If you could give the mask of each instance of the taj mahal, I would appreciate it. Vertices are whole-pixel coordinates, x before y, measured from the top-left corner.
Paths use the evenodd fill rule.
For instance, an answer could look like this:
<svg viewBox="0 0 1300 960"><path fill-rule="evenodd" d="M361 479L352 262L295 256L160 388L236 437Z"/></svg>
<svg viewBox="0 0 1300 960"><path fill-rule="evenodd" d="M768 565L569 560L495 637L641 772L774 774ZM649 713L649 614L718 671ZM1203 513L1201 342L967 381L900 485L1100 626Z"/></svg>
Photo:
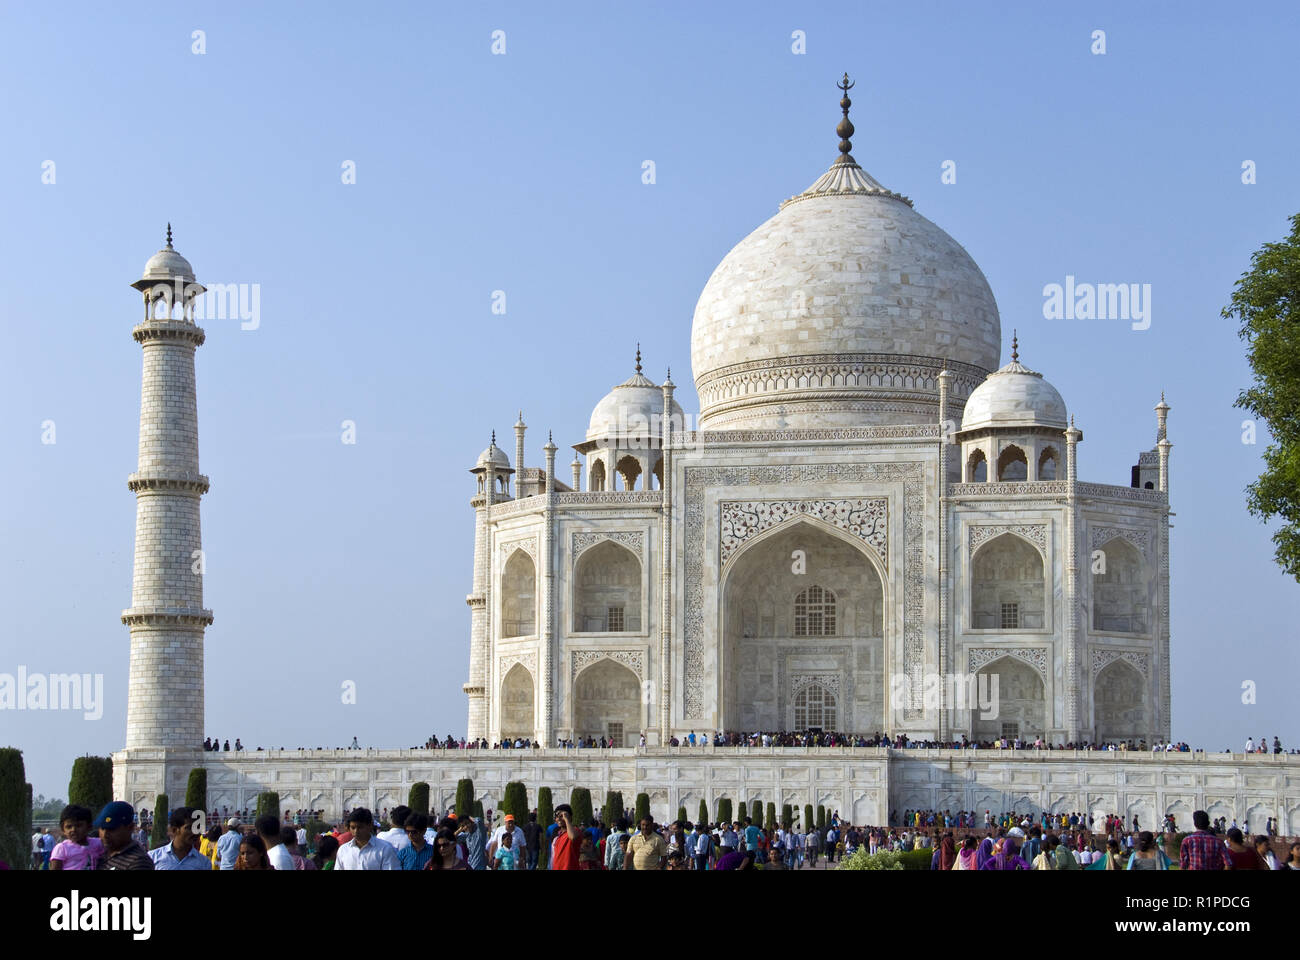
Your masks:
<svg viewBox="0 0 1300 960"><path fill-rule="evenodd" d="M475 461L466 485L475 519L470 587L466 733L472 738L537 741L541 749L203 752L203 632L212 619L190 558L200 547L199 504L209 485L198 464L194 300L204 289L169 239L137 282L146 315L132 333L145 352L138 470L128 481L138 504L132 605L121 615L131 634L127 747L113 757L117 796L151 807L156 793L182 794L189 769L207 767L209 805L247 807L258 790L278 790L283 807L340 810L403 804L411 782L428 781L434 805L448 804L458 778L471 775L487 806L510 779L565 790L575 785L649 793L655 816L723 797L833 806L858 823L879 823L901 808L1085 811L1154 818L1203 808L1300 834L1300 763L1293 757L1136 752L671 747L693 732L817 729L935 741L1157 742L1170 740L1170 409L1161 394L1130 475L1099 482L1078 479L1083 429L1045 375L1053 361L1013 335L1005 364L1003 328L993 291L966 249L853 159L846 76L833 163L723 257L695 303L690 352L699 416L683 411L670 374L652 381L640 353L596 405L565 469L553 433L534 462L522 412L514 426L513 458L493 440ZM943 678L996 679L996 711L954 697ZM614 743L606 749L556 749L558 741L591 737Z"/></svg>

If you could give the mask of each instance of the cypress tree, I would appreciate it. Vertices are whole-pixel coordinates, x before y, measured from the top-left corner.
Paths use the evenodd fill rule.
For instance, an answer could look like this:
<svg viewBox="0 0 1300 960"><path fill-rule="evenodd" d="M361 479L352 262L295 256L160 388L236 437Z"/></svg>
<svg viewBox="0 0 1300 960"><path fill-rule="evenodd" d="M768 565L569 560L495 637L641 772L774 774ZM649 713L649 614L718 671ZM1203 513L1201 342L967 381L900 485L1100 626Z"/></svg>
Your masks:
<svg viewBox="0 0 1300 960"><path fill-rule="evenodd" d="M751 798L749 803L750 815L753 821L754 825L761 829L765 827L763 816L764 812L761 800L757 798Z"/></svg>
<svg viewBox="0 0 1300 960"><path fill-rule="evenodd" d="M281 816L279 793L274 791L266 791L258 793L256 804L256 816L272 815L278 818Z"/></svg>
<svg viewBox="0 0 1300 960"><path fill-rule="evenodd" d="M697 823L708 823L708 812L707 805L704 799L702 797L699 803Z"/></svg>
<svg viewBox="0 0 1300 960"><path fill-rule="evenodd" d="M635 825L639 825L643 820L651 816L650 809L650 804L648 794L644 793L638 793L635 804Z"/></svg>
<svg viewBox="0 0 1300 960"><path fill-rule="evenodd" d="M207 812L207 771L203 768L192 768L188 777L185 801L186 806L202 811Z"/></svg>
<svg viewBox="0 0 1300 960"><path fill-rule="evenodd" d="M725 798L718 799L718 822L725 824L730 824L733 820L732 815L733 807L731 798Z"/></svg>
<svg viewBox="0 0 1300 960"><path fill-rule="evenodd" d="M7 747L0 750L0 860L15 870L27 869L31 861L31 833L26 827L32 812L22 753L20 749Z"/></svg>
<svg viewBox="0 0 1300 960"><path fill-rule="evenodd" d="M824 805L819 804L816 809L816 825L819 830L826 828L826 817Z"/></svg>
<svg viewBox="0 0 1300 960"><path fill-rule="evenodd" d="M814 825L814 818L813 809L810 804L805 804L803 811L803 819L802 828L805 832L812 829Z"/></svg>
<svg viewBox="0 0 1300 960"><path fill-rule="evenodd" d="M581 827L587 827L594 818L590 789L583 787L575 787L571 793L570 802L573 812L573 817L576 824Z"/></svg>
<svg viewBox="0 0 1300 960"><path fill-rule="evenodd" d="M793 824L793 810L791 804L786 803L782 805L781 818L781 826L786 830L790 829Z"/></svg>
<svg viewBox="0 0 1300 960"><path fill-rule="evenodd" d="M748 816L746 801L740 801L738 807L738 814L737 818L742 825L743 825Z"/></svg>
<svg viewBox="0 0 1300 960"><path fill-rule="evenodd" d="M540 787L538 793L538 823L542 831L537 868L538 870L547 869L550 850L547 834L547 830L554 821L554 815L552 793L550 787Z"/></svg>
<svg viewBox="0 0 1300 960"><path fill-rule="evenodd" d="M167 824L170 812L170 806L168 794L158 794L155 800L153 816L153 824L150 837L150 848L154 849L168 843Z"/></svg>
<svg viewBox="0 0 1300 960"><path fill-rule="evenodd" d="M408 794L408 805L413 812L429 815L430 789L428 782L421 781L412 784Z"/></svg>
<svg viewBox="0 0 1300 960"><path fill-rule="evenodd" d="M776 810L774 802L767 802L765 825L766 829L774 829L777 825L776 814Z"/></svg>
<svg viewBox="0 0 1300 960"><path fill-rule="evenodd" d="M679 806L677 813L676 822L687 823L687 818L685 806Z"/></svg>
<svg viewBox="0 0 1300 960"><path fill-rule="evenodd" d="M474 802L473 817L481 821L484 817L484 807L481 799L476 799Z"/></svg>
<svg viewBox="0 0 1300 960"><path fill-rule="evenodd" d="M603 813L603 818L606 825L612 826L625 816L621 791L608 791Z"/></svg>
<svg viewBox="0 0 1300 960"><path fill-rule="evenodd" d="M521 781L512 781L506 785L502 806L504 813L512 814L515 818L517 824L520 828L528 822L529 812L526 787Z"/></svg>
<svg viewBox="0 0 1300 960"><path fill-rule="evenodd" d="M74 761L69 786L69 803L85 806L96 815L107 804L112 801L112 758L104 757L82 756Z"/></svg>
<svg viewBox="0 0 1300 960"><path fill-rule="evenodd" d="M474 807L474 787L472 779L465 778L458 781L455 803L455 813L458 818L472 815Z"/></svg>

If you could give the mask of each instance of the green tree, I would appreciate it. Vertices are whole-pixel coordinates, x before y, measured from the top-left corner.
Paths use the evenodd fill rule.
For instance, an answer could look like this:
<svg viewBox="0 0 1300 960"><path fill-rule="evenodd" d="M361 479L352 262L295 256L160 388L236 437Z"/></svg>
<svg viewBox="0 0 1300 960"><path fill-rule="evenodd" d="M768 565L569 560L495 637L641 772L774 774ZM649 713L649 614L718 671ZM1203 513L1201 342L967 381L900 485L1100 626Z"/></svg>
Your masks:
<svg viewBox="0 0 1300 960"><path fill-rule="evenodd" d="M506 786L503 798L502 807L504 813L512 814L520 828L528 822L529 812L526 785L519 781L512 781Z"/></svg>
<svg viewBox="0 0 1300 960"><path fill-rule="evenodd" d="M1242 275L1222 316L1237 321L1239 337L1248 343L1247 357L1253 372L1253 384L1240 392L1234 406L1247 410L1267 425L1272 441L1263 453L1264 471L1247 489L1248 512L1264 521L1279 519L1283 525L1272 534L1276 562L1288 574L1300 582L1300 212L1290 217L1291 233L1281 242L1266 243L1251 257L1251 268Z"/></svg>
<svg viewBox="0 0 1300 960"><path fill-rule="evenodd" d="M745 801L740 801L738 805L738 813L737 818L743 825L745 821L749 816L747 809L747 805Z"/></svg>
<svg viewBox="0 0 1300 960"><path fill-rule="evenodd" d="M554 821L554 814L552 792L549 787L540 787L538 791L538 823L543 832L540 846L537 869L547 869L550 850L550 845L546 838L546 832Z"/></svg>
<svg viewBox="0 0 1300 960"><path fill-rule="evenodd" d="M207 812L207 771L203 768L192 768L189 774L184 805L199 810Z"/></svg>
<svg viewBox="0 0 1300 960"><path fill-rule="evenodd" d="M31 832L27 828L31 815L31 806L22 751L16 748L0 748L0 859L13 870L29 869L31 858L30 850Z"/></svg>
<svg viewBox="0 0 1300 960"><path fill-rule="evenodd" d="M153 823L150 838L150 848L154 849L163 845L168 841L167 824L170 813L170 804L168 795L164 793L156 796L153 814Z"/></svg>
<svg viewBox="0 0 1300 960"><path fill-rule="evenodd" d="M586 827L594 818L590 789L584 787L574 787L571 793L570 802L573 812L574 820L579 827Z"/></svg>
<svg viewBox="0 0 1300 960"><path fill-rule="evenodd" d="M803 811L803 820L801 827L805 832L813 828L814 824L814 818L813 809L810 804L805 804Z"/></svg>
<svg viewBox="0 0 1300 960"><path fill-rule="evenodd" d="M475 799L473 807L473 816L475 819L482 820L484 819L484 809L482 799Z"/></svg>
<svg viewBox="0 0 1300 960"><path fill-rule="evenodd" d="M33 801L33 820L50 820L57 819L62 809L68 803L63 799L55 797L47 798L41 794L37 794Z"/></svg>
<svg viewBox="0 0 1300 960"><path fill-rule="evenodd" d="M281 816L279 793L274 791L264 791L257 795L255 815L259 817L265 815L272 815L278 818Z"/></svg>
<svg viewBox="0 0 1300 960"><path fill-rule="evenodd" d="M651 816L649 797L647 793L638 793L636 800L634 809L635 813L635 825L639 825L643 820Z"/></svg>
<svg viewBox="0 0 1300 960"><path fill-rule="evenodd" d="M704 799L702 797L699 802L697 823L708 823L708 812L707 805Z"/></svg>
<svg viewBox="0 0 1300 960"><path fill-rule="evenodd" d="M676 822L685 823L687 822L687 814L685 806L679 806L677 813Z"/></svg>
<svg viewBox="0 0 1300 960"><path fill-rule="evenodd" d="M413 784L408 793L408 805L413 812L429 815L430 789L428 782L421 781Z"/></svg>
<svg viewBox="0 0 1300 960"><path fill-rule="evenodd" d="M750 817L752 818L754 825L761 829L764 827L763 816L763 808L761 800L756 798L751 798L749 802Z"/></svg>
<svg viewBox="0 0 1300 960"><path fill-rule="evenodd" d="M606 825L611 826L624 816L623 800L621 792L610 790L607 794L604 806L602 810L602 819Z"/></svg>
<svg viewBox="0 0 1300 960"><path fill-rule="evenodd" d="M819 804L817 807L816 818L816 825L819 830L824 829L826 825L826 815L824 805Z"/></svg>
<svg viewBox="0 0 1300 960"><path fill-rule="evenodd" d="M472 779L464 778L458 781L455 803L455 811L458 818L472 815L474 808L474 787Z"/></svg>
<svg viewBox="0 0 1300 960"><path fill-rule="evenodd" d="M769 829L773 829L777 826L776 813L776 808L774 802L768 802L766 809L765 828Z"/></svg>
<svg viewBox="0 0 1300 960"><path fill-rule="evenodd" d="M719 823L728 824L732 822L732 812L733 808L731 798L724 797L718 800L717 805L717 818Z"/></svg>
<svg viewBox="0 0 1300 960"><path fill-rule="evenodd" d="M788 830L793 824L793 810L791 804L786 803L782 805L781 815L781 819L780 823L783 828Z"/></svg>
<svg viewBox="0 0 1300 960"><path fill-rule="evenodd" d="M88 807L96 816L106 804L112 801L112 758L104 757L82 756L74 761L69 786L69 803Z"/></svg>

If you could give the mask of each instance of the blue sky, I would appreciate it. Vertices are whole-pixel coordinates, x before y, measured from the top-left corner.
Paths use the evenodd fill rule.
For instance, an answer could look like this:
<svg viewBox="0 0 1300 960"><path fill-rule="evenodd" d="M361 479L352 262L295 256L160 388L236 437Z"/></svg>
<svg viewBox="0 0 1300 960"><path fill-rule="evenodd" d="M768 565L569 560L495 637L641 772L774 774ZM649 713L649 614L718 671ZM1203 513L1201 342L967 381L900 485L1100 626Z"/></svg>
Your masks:
<svg viewBox="0 0 1300 960"><path fill-rule="evenodd" d="M1235 329L1218 314L1258 245L1281 237L1299 204L1293 68L1298 16L1293 4L747 4L267 4L5 4L0 15L0 317L0 429L7 455L0 477L0 671L104 673L104 717L54 712L0 713L0 743L21 746L38 793L65 795L72 757L118 750L124 741L128 635L117 616L129 604L135 506L124 479L135 468L140 376L135 280L169 222L201 281L261 284L260 328L211 320L197 362L207 570L207 731L261 746L408 745L464 729L472 543L471 466L493 428L505 438L522 406L534 465L551 428L566 464L597 400L629 374L637 340L656 380L672 364L684 408L698 410L688 368L693 304L717 261L834 159L839 75L854 76L855 158L965 246L990 279L1007 340L1019 328L1023 360L1055 383L1084 431L1080 478L1125 484L1138 451L1152 447L1159 391L1171 402L1174 736L1216 750L1264 733L1294 745L1297 587L1272 565L1269 531L1245 513L1243 489L1257 473L1264 442L1245 446L1234 398L1249 376ZM1043 286L1065 279L1152 284L1152 325L1043 319ZM340 704L342 680L358 681L357 704ZM491 314L492 290L507 292L507 315ZM1241 704L1241 681L1257 682L1257 704ZM357 444L340 443L342 420L356 421ZM506 55L491 54L491 31L506 31ZM1089 52L1096 29L1106 31L1106 55ZM940 183L943 161L956 162L957 183ZM643 160L656 162L656 184L641 183ZM1255 161L1257 184L1240 182L1244 160ZM791 52L793 30L806 32L806 54ZM43 421L55 421L57 443L41 443ZM205 30L206 54L192 53L193 30ZM356 184L340 183L347 160L356 162Z"/></svg>

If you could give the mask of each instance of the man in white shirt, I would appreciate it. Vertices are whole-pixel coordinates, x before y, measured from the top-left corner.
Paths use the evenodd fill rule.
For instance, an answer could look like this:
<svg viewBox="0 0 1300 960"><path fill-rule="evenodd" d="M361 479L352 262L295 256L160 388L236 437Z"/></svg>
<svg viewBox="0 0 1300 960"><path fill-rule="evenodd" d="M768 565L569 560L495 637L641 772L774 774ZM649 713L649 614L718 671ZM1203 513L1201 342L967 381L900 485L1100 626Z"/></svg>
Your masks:
<svg viewBox="0 0 1300 960"><path fill-rule="evenodd" d="M1253 753L1255 749L1255 745L1252 737L1248 736L1245 747L1245 753Z"/></svg>
<svg viewBox="0 0 1300 960"><path fill-rule="evenodd" d="M386 842L393 846L395 850L399 852L406 847L412 844L405 830L406 821L411 812L410 808L405 805L400 805L394 808L390 816L391 829L378 834L376 838Z"/></svg>
<svg viewBox="0 0 1300 960"><path fill-rule="evenodd" d="M361 807L350 812L348 826L353 835L353 839L342 845L336 854L335 870L400 870L400 864L395 847L374 835L373 815L367 808Z"/></svg>
<svg viewBox="0 0 1300 960"><path fill-rule="evenodd" d="M281 841L281 825L279 817L267 814L257 818L255 822L255 830L264 843L267 849L267 859L274 870L291 872L295 869L292 857L288 850Z"/></svg>
<svg viewBox="0 0 1300 960"><path fill-rule="evenodd" d="M522 828L518 827L512 814L507 814L504 818L502 825L496 828L488 843L489 850L495 845L499 847L502 836L508 832L512 834L512 841L513 849L517 851L525 851L527 847L526 837Z"/></svg>

